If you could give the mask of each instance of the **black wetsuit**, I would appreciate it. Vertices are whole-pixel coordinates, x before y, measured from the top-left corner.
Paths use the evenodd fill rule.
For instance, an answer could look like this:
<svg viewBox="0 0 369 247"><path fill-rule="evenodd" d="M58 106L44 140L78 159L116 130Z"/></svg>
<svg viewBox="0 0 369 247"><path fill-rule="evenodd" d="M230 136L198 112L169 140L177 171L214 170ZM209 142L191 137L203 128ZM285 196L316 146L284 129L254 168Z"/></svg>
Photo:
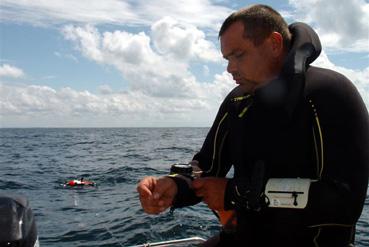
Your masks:
<svg viewBox="0 0 369 247"><path fill-rule="evenodd" d="M225 99L199 153L193 158L199 161L200 167L205 171L204 176L224 177L232 166L234 167L234 176L227 184L225 199L225 209L235 209L237 216L237 227L235 235L237 246L347 246L354 241L355 226L363 208L368 182L369 148L369 124L367 110L357 90L349 80L337 72L307 65L319 55L319 51L308 60L302 78L294 79L299 83L303 83L300 89L288 88L287 101L280 102L273 99L266 103L257 94L248 96L240 92L239 88L234 89ZM271 208L264 205L256 210L248 208L240 202L235 204L234 186L238 183L244 183L264 189L265 184L269 178L310 178L318 181L311 184L307 207L302 209ZM198 201L190 196L189 190L184 189L184 184L175 179L180 188L175 207L184 206ZM290 97L291 91L299 97ZM285 83L290 83L287 75Z"/></svg>

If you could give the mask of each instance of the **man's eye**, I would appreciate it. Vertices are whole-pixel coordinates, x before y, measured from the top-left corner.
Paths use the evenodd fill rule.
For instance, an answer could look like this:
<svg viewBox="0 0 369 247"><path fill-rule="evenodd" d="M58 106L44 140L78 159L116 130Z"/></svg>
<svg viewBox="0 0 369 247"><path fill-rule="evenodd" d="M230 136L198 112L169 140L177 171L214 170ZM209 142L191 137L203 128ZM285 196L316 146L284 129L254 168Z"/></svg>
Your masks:
<svg viewBox="0 0 369 247"><path fill-rule="evenodd" d="M240 58L246 53L242 52L241 53L235 54L236 59L237 58Z"/></svg>

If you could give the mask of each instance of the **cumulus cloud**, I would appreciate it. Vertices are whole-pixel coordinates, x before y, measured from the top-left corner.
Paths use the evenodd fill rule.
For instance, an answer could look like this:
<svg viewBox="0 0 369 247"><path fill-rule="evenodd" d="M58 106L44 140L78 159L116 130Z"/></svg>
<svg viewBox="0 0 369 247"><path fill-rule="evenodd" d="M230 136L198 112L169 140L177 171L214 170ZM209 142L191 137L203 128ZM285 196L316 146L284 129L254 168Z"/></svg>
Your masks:
<svg viewBox="0 0 369 247"><path fill-rule="evenodd" d="M82 27L70 25L63 28L63 33L66 39L71 40L82 53L86 57L96 62L113 66L118 69L129 84L130 90L141 92L151 96L160 97L181 97L185 98L196 97L198 91L194 89L198 83L195 77L189 70L189 61L194 60L204 62L219 62L221 58L220 54L212 43L206 39L205 34L195 27L189 24L185 26L181 25L172 18L163 18L151 26L151 31L149 35L143 32L137 34L133 34L125 31L106 32L102 34L96 28L89 25Z"/></svg>
<svg viewBox="0 0 369 247"><path fill-rule="evenodd" d="M32 85L18 85L2 84L0 90L0 114L7 122L2 124L10 126L18 126L14 123L33 123L37 126L42 126L41 120L54 126L91 126L100 122L102 126L133 126L150 124L154 126L177 126L210 125L221 101L224 97L235 85L230 75L225 72L214 76L214 81L200 83L189 69L192 61L208 64L220 62L220 56L214 45L206 39L206 34L191 24L181 24L173 18L166 17L153 24L149 32L131 33L120 30L109 32L101 32L93 25L78 26L68 25L61 30L66 40L70 41L83 56L99 64L116 68L128 82L127 91L116 93L106 84L99 86L97 94L87 91L78 91L68 87L57 89L48 86ZM61 57L60 53L56 52L53 55Z"/></svg>
<svg viewBox="0 0 369 247"><path fill-rule="evenodd" d="M63 32L66 39L74 41L79 49L88 57L98 62L102 61L102 56L100 50L100 38L101 40L100 34L97 29L90 25L87 25L83 28L79 27L75 27L71 25L67 25L69 26L64 27Z"/></svg>
<svg viewBox="0 0 369 247"><path fill-rule="evenodd" d="M209 63L218 62L220 58L217 53L214 46L207 40L205 34L192 25L181 25L172 18L165 18L153 24L149 34L142 32L135 34L120 30L101 33L95 26L87 25L82 27L71 25L66 26L61 30L65 38L73 43L78 51L87 58L99 64L112 66L119 70L129 84L127 91L116 93L106 84L99 86L97 95L87 91L78 91L68 87L57 89L48 86L32 85L19 85L2 84L0 90L0 116L8 122L2 123L9 126L17 126L17 122L42 126L41 120L54 126L93 126L99 123L103 126L137 126L150 124L154 126L199 126L210 125L221 101L225 96L235 85L230 75L225 72L214 76L214 81L199 83L188 67L191 61ZM164 41L159 39L158 32L163 37L174 35L168 48L164 49ZM186 53L179 52L183 47L187 47Z"/></svg>
<svg viewBox="0 0 369 247"><path fill-rule="evenodd" d="M24 76L24 72L19 68L12 66L8 64L2 64L0 67L0 77L6 77L15 78L19 78Z"/></svg>
<svg viewBox="0 0 369 247"><path fill-rule="evenodd" d="M83 56L99 64L116 68L129 84L127 90L123 92L114 92L107 83L98 87L98 93L93 93L89 91L78 91L68 87L57 89L47 86L36 85L2 84L0 90L0 116L5 126L20 126L16 123L25 123L29 126L77 126L135 126L139 125L164 126L209 126L214 118L219 105L223 98L235 85L230 75L225 72L214 76L214 82L199 82L190 69L191 61L200 62L207 66L220 61L221 57L215 46L207 38L204 32L192 25L182 23L170 17L166 17L153 24L149 32L131 33L121 30L109 32L101 32L93 25L78 26L74 25L66 25L62 30L65 39L70 41ZM63 57L60 53L54 52L55 57Z"/></svg>
<svg viewBox="0 0 369 247"><path fill-rule="evenodd" d="M157 98L138 91L131 91L116 93L110 91L110 88L103 85L99 94L94 94L88 91L78 91L68 87L57 90L47 86L31 85L20 85L0 84L0 116L3 120L3 125L8 126L18 126L24 124L28 126L33 123L36 126L44 126L39 122L43 118L50 125L59 127L68 126L66 123L76 126L80 126L83 120L90 119L83 126L96 126L100 122L104 127L111 126L147 126L147 124L163 126L169 126L174 123L179 126L204 125L210 125L219 105L220 101L233 85L230 77L225 75L217 75L215 83L198 84L196 89L200 91L200 96L186 99L180 98ZM55 119L59 120L53 123Z"/></svg>
<svg viewBox="0 0 369 247"><path fill-rule="evenodd" d="M209 0L179 0L175 1L169 0L158 0L154 1L140 0L135 1L115 0L81 0L77 1L73 0L53 1L34 0L30 1L6 0L2 0L0 7L1 13L0 20L6 21L26 23L43 26L64 24L69 23L111 24L126 25L147 25L167 15L178 18L182 22L190 23L205 28L217 29L222 21L231 11L229 8L216 4Z"/></svg>
<svg viewBox="0 0 369 247"><path fill-rule="evenodd" d="M152 33L152 40L155 47L161 54L168 54L173 55L175 59L188 59L192 57L196 57L202 59L216 62L222 59L219 52L213 43L205 39L205 34L194 26L181 24L176 20L170 17L166 17L154 23L151 27Z"/></svg>
<svg viewBox="0 0 369 247"><path fill-rule="evenodd" d="M47 86L31 85L5 85L1 85L1 89L0 91L2 100L0 110L1 114L26 114L33 115L39 113L48 113L66 115L93 114L100 114L117 112L124 113L135 111L139 111L141 107L136 104L129 105L129 101L130 97L125 96L121 97L114 95L101 96L93 94L87 91L77 91L67 87L57 90Z"/></svg>
<svg viewBox="0 0 369 247"><path fill-rule="evenodd" d="M324 47L335 50L361 52L369 52L369 3L364 0L353 0L349 1L331 0L308 0L304 1L298 0L288 0L295 8L294 18L298 20L307 22L312 24L319 34Z"/></svg>

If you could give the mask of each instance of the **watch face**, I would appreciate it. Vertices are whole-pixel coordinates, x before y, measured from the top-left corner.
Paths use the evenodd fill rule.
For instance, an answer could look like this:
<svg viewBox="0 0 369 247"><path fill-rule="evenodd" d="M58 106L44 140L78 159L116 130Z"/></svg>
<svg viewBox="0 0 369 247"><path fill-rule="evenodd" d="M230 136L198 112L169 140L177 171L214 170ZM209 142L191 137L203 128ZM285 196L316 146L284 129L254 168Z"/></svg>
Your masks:
<svg viewBox="0 0 369 247"><path fill-rule="evenodd" d="M189 164L174 164L173 166L177 167L175 168L183 169L187 169L191 168L191 165Z"/></svg>
<svg viewBox="0 0 369 247"><path fill-rule="evenodd" d="M179 174L188 176L192 176L192 166L189 164L173 164L171 168L171 173Z"/></svg>

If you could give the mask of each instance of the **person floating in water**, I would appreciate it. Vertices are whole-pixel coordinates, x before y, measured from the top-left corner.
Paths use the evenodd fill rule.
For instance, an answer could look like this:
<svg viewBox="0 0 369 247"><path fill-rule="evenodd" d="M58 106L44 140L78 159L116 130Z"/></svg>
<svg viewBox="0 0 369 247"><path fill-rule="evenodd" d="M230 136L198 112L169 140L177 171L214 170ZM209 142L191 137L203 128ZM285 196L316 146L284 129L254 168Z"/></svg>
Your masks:
<svg viewBox="0 0 369 247"><path fill-rule="evenodd" d="M64 184L65 188L67 186L71 187L80 186L95 186L96 184L97 183L88 180L84 180L83 176L80 180L76 179L70 180L65 183Z"/></svg>

